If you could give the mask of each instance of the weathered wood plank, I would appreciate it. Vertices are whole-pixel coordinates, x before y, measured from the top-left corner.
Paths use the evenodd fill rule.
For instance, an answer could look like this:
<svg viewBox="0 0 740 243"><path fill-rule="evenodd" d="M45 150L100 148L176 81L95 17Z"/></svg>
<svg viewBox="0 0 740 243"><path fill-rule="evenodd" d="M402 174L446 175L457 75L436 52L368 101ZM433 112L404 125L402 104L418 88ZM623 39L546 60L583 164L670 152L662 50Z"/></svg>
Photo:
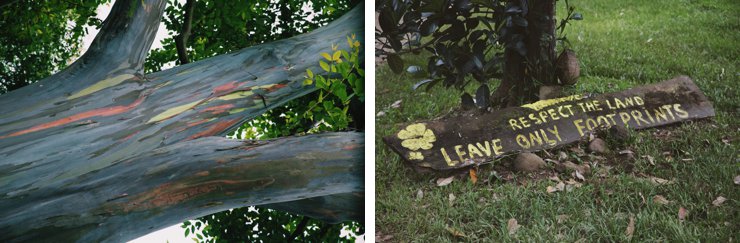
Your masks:
<svg viewBox="0 0 740 243"><path fill-rule="evenodd" d="M684 75L661 83L633 88L629 90L590 97L583 95L541 101L519 107L513 107L480 115L469 115L439 120L417 122L407 125L393 135L384 137L385 143L411 165L415 167L438 170L446 170L487 163L505 154L527 151L535 151L577 141L596 129L617 126L639 129L659 126L689 120L711 117L715 114L712 105L691 79Z"/></svg>

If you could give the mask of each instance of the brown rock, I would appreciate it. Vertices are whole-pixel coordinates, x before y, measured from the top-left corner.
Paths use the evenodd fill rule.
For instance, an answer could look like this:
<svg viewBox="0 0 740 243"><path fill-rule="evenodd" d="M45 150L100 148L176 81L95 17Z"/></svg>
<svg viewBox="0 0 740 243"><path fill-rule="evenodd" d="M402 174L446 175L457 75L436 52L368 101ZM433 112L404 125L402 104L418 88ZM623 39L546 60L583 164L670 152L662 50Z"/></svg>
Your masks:
<svg viewBox="0 0 740 243"><path fill-rule="evenodd" d="M518 155L515 159L513 165L515 170L521 172L532 172L537 171L547 166L543 159L536 155L537 154L529 153L525 152Z"/></svg>
<svg viewBox="0 0 740 243"><path fill-rule="evenodd" d="M569 161L566 161L555 166L555 169L560 172L577 171L582 174L584 175L588 175L591 173L591 169L589 165L579 165Z"/></svg>
<svg viewBox="0 0 740 243"><path fill-rule="evenodd" d="M599 138L595 138L590 142L588 147L589 151L596 153L604 153L608 151L608 148L605 141Z"/></svg>
<svg viewBox="0 0 740 243"><path fill-rule="evenodd" d="M567 49L561 53L556 61L556 73L562 84L572 85L576 83L580 75L580 69L578 61L574 51Z"/></svg>
<svg viewBox="0 0 740 243"><path fill-rule="evenodd" d="M562 96L562 86L541 86L539 90L539 99L542 100L557 98Z"/></svg>

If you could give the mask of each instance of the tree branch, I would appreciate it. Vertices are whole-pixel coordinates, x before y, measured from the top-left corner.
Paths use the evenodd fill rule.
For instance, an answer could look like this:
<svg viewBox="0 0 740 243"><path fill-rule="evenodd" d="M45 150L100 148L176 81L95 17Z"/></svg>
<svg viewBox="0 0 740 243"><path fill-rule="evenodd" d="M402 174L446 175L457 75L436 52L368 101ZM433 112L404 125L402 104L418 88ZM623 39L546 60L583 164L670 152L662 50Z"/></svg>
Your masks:
<svg viewBox="0 0 740 243"><path fill-rule="evenodd" d="M195 0L187 0L187 1L184 7L185 11L184 16L181 33L175 38L175 40L178 57L180 64L186 64L190 62L188 58L187 51L187 44L189 37L191 33L192 22L194 9L195 3L194 5Z"/></svg>
<svg viewBox="0 0 740 243"><path fill-rule="evenodd" d="M103 23L102 27L86 53L73 65L104 65L110 70L129 69L134 71L130 73L142 73L144 61L158 30L160 20L167 1L163 0L117 0L113 6L109 15Z"/></svg>
<svg viewBox="0 0 740 243"><path fill-rule="evenodd" d="M203 138L167 146L66 181L68 193L50 185L41 186L32 191L4 193L0 201L0 226L5 232L0 238L3 242L14 241L36 241L42 239L53 239L64 242L75 241L89 242L110 241L118 242L136 238L139 234L168 226L189 219L241 206L277 203L330 195L364 191L364 141L362 133L325 133L316 135L283 138L267 141L240 141L217 137ZM26 232L44 232L44 234L30 234ZM69 236L64 232L78 232ZM22 222L35 222L31 226Z"/></svg>

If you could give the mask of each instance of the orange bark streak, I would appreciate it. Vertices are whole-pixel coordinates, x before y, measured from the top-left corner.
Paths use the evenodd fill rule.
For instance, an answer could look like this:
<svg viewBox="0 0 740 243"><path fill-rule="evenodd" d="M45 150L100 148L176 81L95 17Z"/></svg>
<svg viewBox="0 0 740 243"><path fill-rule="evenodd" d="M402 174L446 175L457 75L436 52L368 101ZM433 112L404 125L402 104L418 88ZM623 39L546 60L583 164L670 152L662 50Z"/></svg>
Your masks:
<svg viewBox="0 0 740 243"><path fill-rule="evenodd" d="M119 140L119 141L123 142L121 141L125 141L129 139L140 132L141 131L138 131L134 132Z"/></svg>
<svg viewBox="0 0 740 243"><path fill-rule="evenodd" d="M353 150L358 147L360 146L356 144L349 144L351 145L347 145L343 146L343 150Z"/></svg>
<svg viewBox="0 0 740 243"><path fill-rule="evenodd" d="M194 175L199 176L207 176L211 173L208 171L201 171L199 172L198 172Z"/></svg>
<svg viewBox="0 0 740 243"><path fill-rule="evenodd" d="M233 81L216 87L213 89L213 93L217 96L219 96L230 92L238 87L240 85L235 81Z"/></svg>
<svg viewBox="0 0 740 243"><path fill-rule="evenodd" d="M67 124L84 119L92 117L101 117L110 116L122 113L129 111L137 106L142 103L145 97L140 97L129 105L108 107L91 110L67 117L63 118L50 122L42 124L26 129L9 134L10 135L0 136L0 139L4 138L17 136L47 129Z"/></svg>
<svg viewBox="0 0 740 243"><path fill-rule="evenodd" d="M213 114L223 113L234 107L234 104L226 104L222 105L205 108L202 112L210 112Z"/></svg>
<svg viewBox="0 0 740 243"><path fill-rule="evenodd" d="M221 132L238 122L238 117L237 119L233 119L220 122L218 122L212 125L206 130L191 136L189 139L194 139L207 136L211 136Z"/></svg>
<svg viewBox="0 0 740 243"><path fill-rule="evenodd" d="M277 84L273 86L266 89L267 91L271 92L287 86L287 84Z"/></svg>

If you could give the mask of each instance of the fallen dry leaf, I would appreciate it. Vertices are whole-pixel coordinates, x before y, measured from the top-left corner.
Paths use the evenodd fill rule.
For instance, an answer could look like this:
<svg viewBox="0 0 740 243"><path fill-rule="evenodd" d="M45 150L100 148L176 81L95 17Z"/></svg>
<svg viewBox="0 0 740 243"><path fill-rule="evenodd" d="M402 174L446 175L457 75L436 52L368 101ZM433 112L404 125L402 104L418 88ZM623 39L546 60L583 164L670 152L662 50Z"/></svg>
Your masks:
<svg viewBox="0 0 740 243"><path fill-rule="evenodd" d="M576 181L572 178L570 178L566 181L565 182L566 184L571 185L577 187L581 187L582 185L582 183Z"/></svg>
<svg viewBox="0 0 740 243"><path fill-rule="evenodd" d="M558 160L563 161L567 159L568 157L568 156L564 151L560 151L558 155Z"/></svg>
<svg viewBox="0 0 740 243"><path fill-rule="evenodd" d="M664 197L660 195L657 195L653 197L653 202L658 204L662 204L665 205L670 203L671 202Z"/></svg>
<svg viewBox="0 0 740 243"><path fill-rule="evenodd" d="M456 198L456 196L452 193L451 192L448 196L449 202L451 206L454 202Z"/></svg>
<svg viewBox="0 0 740 243"><path fill-rule="evenodd" d="M391 108L399 108L401 104L402 100L399 100L395 101L395 102L391 104Z"/></svg>
<svg viewBox="0 0 740 243"><path fill-rule="evenodd" d="M621 154L634 154L634 152L628 149L624 149L626 150L622 150L617 153Z"/></svg>
<svg viewBox="0 0 740 243"><path fill-rule="evenodd" d="M688 211L685 208L681 207L680 208L678 214L678 218L680 222L683 222L687 216L688 215Z"/></svg>
<svg viewBox="0 0 740 243"><path fill-rule="evenodd" d="M553 157L553 156L550 152L546 150L542 150L542 152L546 154L546 157Z"/></svg>
<svg viewBox="0 0 740 243"><path fill-rule="evenodd" d="M557 222L558 223L560 224L561 223L565 222L569 217L569 215L563 214L556 216Z"/></svg>
<svg viewBox="0 0 740 243"><path fill-rule="evenodd" d="M443 178L438 178L436 182L437 186L444 186L448 185L454 180L454 176L449 176L451 177Z"/></svg>
<svg viewBox="0 0 740 243"><path fill-rule="evenodd" d="M735 177L734 178L734 184L739 185L740 185L740 175L739 175Z"/></svg>
<svg viewBox="0 0 740 243"><path fill-rule="evenodd" d="M376 237L375 237L377 242L383 242L390 241L393 237L393 235L387 234L387 235L380 232L376 232Z"/></svg>
<svg viewBox="0 0 740 243"><path fill-rule="evenodd" d="M470 178L472 183L475 184L477 183L478 179L476 172L477 171L473 168L472 167L469 171Z"/></svg>
<svg viewBox="0 0 740 243"><path fill-rule="evenodd" d="M449 233L456 237L467 237L463 232L459 230L452 227L447 226L446 229Z"/></svg>
<svg viewBox="0 0 740 243"><path fill-rule="evenodd" d="M416 200L420 200L422 199L424 194L422 190L420 189L418 189L416 196Z"/></svg>
<svg viewBox="0 0 740 243"><path fill-rule="evenodd" d="M563 191L565 187L565 184L563 182L559 182L556 186L548 186L546 189L547 192L549 193L553 193L559 191Z"/></svg>
<svg viewBox="0 0 740 243"><path fill-rule="evenodd" d="M653 157L649 155L644 155L646 156L641 156L647 159L649 163L649 164L654 165L655 165L654 159Z"/></svg>
<svg viewBox="0 0 740 243"><path fill-rule="evenodd" d="M516 232L520 227L520 226L515 218L512 218L508 220L507 227L509 235L512 235L516 233Z"/></svg>
<svg viewBox="0 0 740 243"><path fill-rule="evenodd" d="M645 177L646 180L651 183L657 185L666 185L674 183L674 181L648 175L641 173L639 173L640 176Z"/></svg>
<svg viewBox="0 0 740 243"><path fill-rule="evenodd" d="M576 178L582 181L585 181L585 179L583 175L577 170L576 169L574 173Z"/></svg>
<svg viewBox="0 0 740 243"><path fill-rule="evenodd" d="M712 203L713 205L718 207L722 205L722 204L728 199L722 196L720 196L716 198Z"/></svg>
<svg viewBox="0 0 740 243"><path fill-rule="evenodd" d="M379 111L376 115L376 117L381 117L385 115L386 113L383 111Z"/></svg>
<svg viewBox="0 0 740 243"><path fill-rule="evenodd" d="M625 234L627 237L627 238L631 239L634 233L635 229L635 220L634 215L630 215L629 220L629 222L625 232Z"/></svg>
<svg viewBox="0 0 740 243"><path fill-rule="evenodd" d="M629 222L625 232L625 234L627 237L627 238L631 239L633 234L635 230L635 220L633 215L630 215L629 220Z"/></svg>
<svg viewBox="0 0 740 243"><path fill-rule="evenodd" d="M664 179L656 177L649 177L650 181L656 184L661 185L671 184L673 182L670 180Z"/></svg>

